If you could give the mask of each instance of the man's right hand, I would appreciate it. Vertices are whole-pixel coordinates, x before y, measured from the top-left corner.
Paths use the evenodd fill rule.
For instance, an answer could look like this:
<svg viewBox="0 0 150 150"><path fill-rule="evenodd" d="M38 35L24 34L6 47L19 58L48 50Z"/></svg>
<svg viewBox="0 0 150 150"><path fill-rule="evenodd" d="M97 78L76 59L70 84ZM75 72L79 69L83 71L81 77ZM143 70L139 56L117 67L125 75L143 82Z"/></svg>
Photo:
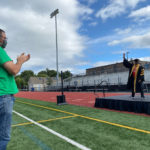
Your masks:
<svg viewBox="0 0 150 150"><path fill-rule="evenodd" d="M14 64L13 61L9 61L3 64L4 67L10 74L15 75L20 71L22 64L30 59L30 54L26 55L23 53L21 55L17 57L17 62L18 63Z"/></svg>
<svg viewBox="0 0 150 150"><path fill-rule="evenodd" d="M30 54L26 55L23 53L21 55L17 57L17 63L21 63L22 64L30 59Z"/></svg>

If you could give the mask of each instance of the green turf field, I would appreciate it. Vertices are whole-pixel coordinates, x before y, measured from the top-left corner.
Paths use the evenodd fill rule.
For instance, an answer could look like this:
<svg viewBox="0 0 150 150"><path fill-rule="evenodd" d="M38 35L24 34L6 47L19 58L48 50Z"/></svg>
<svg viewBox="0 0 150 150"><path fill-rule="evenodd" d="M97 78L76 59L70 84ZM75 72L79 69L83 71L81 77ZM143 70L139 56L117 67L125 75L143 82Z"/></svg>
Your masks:
<svg viewBox="0 0 150 150"><path fill-rule="evenodd" d="M103 110L77 106L69 105L64 105L58 106L54 103L33 100L20 98L17 98L14 106L14 110L19 113L45 126L50 129L55 131L60 134L90 149L95 150L150 150L150 117L136 115ZM8 150L79 150L80 148L55 135L23 118L19 116L15 113L13 113L12 136L11 140L8 146Z"/></svg>

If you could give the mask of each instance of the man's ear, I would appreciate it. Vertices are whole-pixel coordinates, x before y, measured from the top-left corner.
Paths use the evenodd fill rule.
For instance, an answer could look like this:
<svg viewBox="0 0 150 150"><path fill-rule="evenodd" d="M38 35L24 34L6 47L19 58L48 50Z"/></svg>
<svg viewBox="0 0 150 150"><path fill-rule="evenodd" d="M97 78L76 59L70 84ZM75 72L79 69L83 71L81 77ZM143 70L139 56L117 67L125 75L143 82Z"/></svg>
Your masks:
<svg viewBox="0 0 150 150"><path fill-rule="evenodd" d="M2 42L3 42L1 38L0 39L0 44L2 44Z"/></svg>

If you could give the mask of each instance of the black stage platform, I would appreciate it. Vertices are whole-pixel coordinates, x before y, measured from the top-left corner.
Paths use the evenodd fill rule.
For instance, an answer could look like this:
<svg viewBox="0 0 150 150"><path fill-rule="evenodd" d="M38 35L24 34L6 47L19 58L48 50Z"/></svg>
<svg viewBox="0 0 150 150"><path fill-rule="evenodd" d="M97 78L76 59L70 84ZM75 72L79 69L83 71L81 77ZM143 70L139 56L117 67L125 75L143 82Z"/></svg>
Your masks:
<svg viewBox="0 0 150 150"><path fill-rule="evenodd" d="M112 109L121 111L125 111L139 113L145 113L150 115L150 96L148 95L147 94L143 100L140 96L141 95L136 95L134 99L132 98L128 95L122 95L120 96L116 96L108 97L96 98L95 103L95 107L102 108Z"/></svg>

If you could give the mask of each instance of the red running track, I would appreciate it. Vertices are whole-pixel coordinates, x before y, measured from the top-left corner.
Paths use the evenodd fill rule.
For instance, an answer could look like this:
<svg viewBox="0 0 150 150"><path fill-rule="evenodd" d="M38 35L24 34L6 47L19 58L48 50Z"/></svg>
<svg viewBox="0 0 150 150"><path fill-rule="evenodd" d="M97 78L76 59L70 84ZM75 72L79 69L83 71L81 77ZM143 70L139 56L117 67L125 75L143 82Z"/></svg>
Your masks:
<svg viewBox="0 0 150 150"><path fill-rule="evenodd" d="M103 97L103 93L96 93L96 95L92 92L64 92L64 94L66 98L66 102L69 104L77 105L81 106L94 107L95 102L95 98L98 97ZM46 101L51 102L55 102L56 104L57 100L56 97L58 96L56 95L61 95L61 93L59 92L19 92L19 93L15 95L15 97L19 97L31 99L36 100ZM105 93L105 95L106 97L111 96L124 95L128 95L128 93Z"/></svg>
<svg viewBox="0 0 150 150"><path fill-rule="evenodd" d="M66 102L69 104L81 106L93 107L94 109L95 99L97 97L103 97L103 93L98 93L94 94L93 92L64 92L64 94L66 98ZM25 98L29 99L38 100L52 102L57 102L57 95L61 95L61 92L19 92L19 93L14 96L17 97ZM138 114L133 112L119 111L113 110L102 108L100 108L109 111L113 111L117 112L126 113L137 115L140 115L150 117L150 115L144 114ZM112 96L126 95L130 95L130 93L105 93L106 98L107 97ZM146 95L150 95L150 94L146 94ZM97 109L99 109L98 107Z"/></svg>

